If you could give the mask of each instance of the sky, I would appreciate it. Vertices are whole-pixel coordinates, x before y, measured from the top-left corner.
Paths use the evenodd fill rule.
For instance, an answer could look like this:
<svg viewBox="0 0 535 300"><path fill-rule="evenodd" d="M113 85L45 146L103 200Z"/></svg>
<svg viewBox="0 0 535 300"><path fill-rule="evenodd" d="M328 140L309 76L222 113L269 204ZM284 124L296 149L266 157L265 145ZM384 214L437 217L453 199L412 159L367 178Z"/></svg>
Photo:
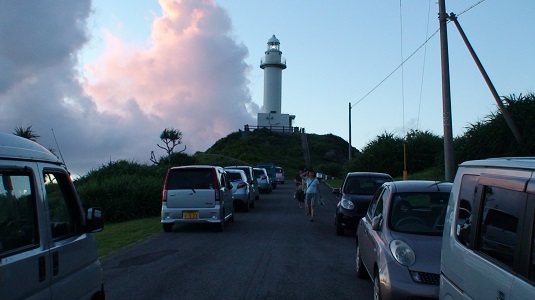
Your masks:
<svg viewBox="0 0 535 300"><path fill-rule="evenodd" d="M11 133L17 127L32 127L45 147L59 150L71 172L80 176L112 161L125 160L148 164L152 150L157 157L165 155L159 135L166 128L175 128L183 133L182 144L176 148L190 154L207 149L220 139L249 125L256 125L256 115L262 110L264 74L259 65L272 35L277 36L287 67L282 73L282 113L296 115L294 125L305 129L306 133L338 135L348 142L350 125L352 146L360 150L379 135L389 133L402 137L409 130L429 131L439 136L443 135L439 26L437 0L386 1L318 0L268 1L224 0L78 0L0 1L0 131ZM446 11L454 13L501 97L535 92L535 0L446 1ZM447 25L453 134L458 137L472 124L482 120L497 110L495 101L453 23ZM349 102L352 106L349 124Z"/></svg>

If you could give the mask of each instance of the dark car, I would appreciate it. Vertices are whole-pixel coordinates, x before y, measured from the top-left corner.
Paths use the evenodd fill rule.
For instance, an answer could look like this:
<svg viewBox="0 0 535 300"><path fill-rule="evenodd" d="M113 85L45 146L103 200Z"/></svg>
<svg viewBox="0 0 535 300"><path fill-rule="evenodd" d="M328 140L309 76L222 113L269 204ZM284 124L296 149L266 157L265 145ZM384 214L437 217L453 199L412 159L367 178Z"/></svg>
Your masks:
<svg viewBox="0 0 535 300"><path fill-rule="evenodd" d="M366 214L369 204L375 193L383 183L393 181L393 179L389 174L372 172L349 172L346 176L341 188L337 189L333 189L333 193L341 197L336 208L335 217L336 235L343 235L346 230L356 230L360 219Z"/></svg>
<svg viewBox="0 0 535 300"><path fill-rule="evenodd" d="M413 180L389 182L385 183L374 196L365 217L361 219L357 230L355 263L357 276L361 278L372 278L374 286L374 299L438 299L441 268L441 248L445 217L448 201L452 187L452 183L433 181ZM464 268L461 263L455 267Z"/></svg>

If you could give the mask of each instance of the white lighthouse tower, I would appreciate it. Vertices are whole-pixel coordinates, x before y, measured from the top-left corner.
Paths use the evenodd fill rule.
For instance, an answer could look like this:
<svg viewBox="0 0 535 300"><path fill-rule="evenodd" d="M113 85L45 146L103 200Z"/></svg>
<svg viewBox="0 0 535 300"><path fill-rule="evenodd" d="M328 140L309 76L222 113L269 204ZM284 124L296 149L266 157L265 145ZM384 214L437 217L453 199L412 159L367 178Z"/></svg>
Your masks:
<svg viewBox="0 0 535 300"><path fill-rule="evenodd" d="M274 35L268 40L267 49L265 52L265 56L261 61L260 68L264 69L264 101L263 112L268 113L281 113L282 80L282 70L286 69L286 64L285 60L282 56L282 52L280 50L280 42Z"/></svg>
<svg viewBox="0 0 535 300"><path fill-rule="evenodd" d="M258 113L258 127L268 127L272 130L292 131L292 120L296 117L281 113L282 93L282 70L286 69L286 60L282 57L282 53L280 50L280 43L274 34L267 42L267 49L264 57L261 61L260 66L264 71L264 97L262 113Z"/></svg>

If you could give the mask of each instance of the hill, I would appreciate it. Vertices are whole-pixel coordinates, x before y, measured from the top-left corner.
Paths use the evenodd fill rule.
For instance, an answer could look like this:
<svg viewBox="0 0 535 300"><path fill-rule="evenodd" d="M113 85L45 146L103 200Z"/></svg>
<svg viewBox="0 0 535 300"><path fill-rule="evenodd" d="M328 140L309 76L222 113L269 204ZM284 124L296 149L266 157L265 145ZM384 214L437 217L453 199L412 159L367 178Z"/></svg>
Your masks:
<svg viewBox="0 0 535 300"><path fill-rule="evenodd" d="M199 162L210 162L216 157L219 165L243 164L254 165L261 162L271 162L284 168L287 174L293 174L301 167L310 167L322 172L338 176L341 170L348 159L348 143L340 137L330 134L324 135L306 134L306 143L302 142L304 133L288 133L274 132L267 129L260 129L252 131L240 131L232 133L218 141L203 153L198 152L194 155ZM306 160L310 156L310 163ZM353 154L357 151L354 147ZM308 154L306 147L308 143Z"/></svg>

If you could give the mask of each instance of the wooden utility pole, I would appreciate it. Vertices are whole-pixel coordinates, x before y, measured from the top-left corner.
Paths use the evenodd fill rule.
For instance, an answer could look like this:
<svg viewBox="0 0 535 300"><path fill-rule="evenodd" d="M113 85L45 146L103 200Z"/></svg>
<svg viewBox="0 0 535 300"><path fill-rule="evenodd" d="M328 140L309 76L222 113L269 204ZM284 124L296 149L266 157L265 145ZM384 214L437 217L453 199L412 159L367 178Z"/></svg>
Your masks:
<svg viewBox="0 0 535 300"><path fill-rule="evenodd" d="M349 102L349 152L349 161L352 157L352 148L351 131L351 102Z"/></svg>
<svg viewBox="0 0 535 300"><path fill-rule="evenodd" d="M440 28L441 59L442 81L443 118L444 140L445 173L445 181L453 182L455 169L454 164L453 137L452 130L451 103L450 83L449 64L448 46L447 33L447 27L446 27L448 16L445 10L445 0L438 0L439 8L439 16L438 16Z"/></svg>

